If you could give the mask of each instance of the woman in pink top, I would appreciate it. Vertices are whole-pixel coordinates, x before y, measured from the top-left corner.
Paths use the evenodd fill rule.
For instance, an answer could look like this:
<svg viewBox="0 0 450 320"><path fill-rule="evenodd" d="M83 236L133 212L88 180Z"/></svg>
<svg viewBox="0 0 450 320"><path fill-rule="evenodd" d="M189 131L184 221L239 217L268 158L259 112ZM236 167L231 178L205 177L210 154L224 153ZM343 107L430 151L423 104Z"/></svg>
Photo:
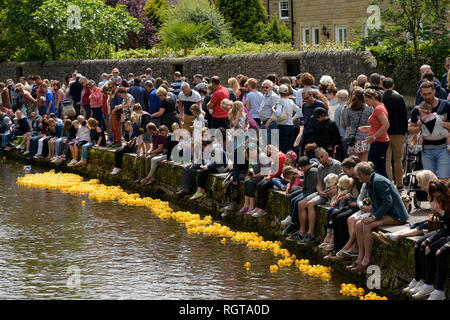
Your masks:
<svg viewBox="0 0 450 320"><path fill-rule="evenodd" d="M90 103L90 107L92 111L92 115L98 122L102 128L102 129L106 129L104 127L103 115L102 111L103 101L103 94L100 88L97 87L96 83L92 80L90 80L88 84L91 93L89 97Z"/></svg>
<svg viewBox="0 0 450 320"><path fill-rule="evenodd" d="M62 112L62 108L61 103L66 97L66 95L64 91L62 90L61 85L59 81L54 81L53 84L53 91L55 98L55 111L57 115L58 118L61 118Z"/></svg>
<svg viewBox="0 0 450 320"><path fill-rule="evenodd" d="M364 90L364 99L366 104L374 108L372 115L368 119L370 126L364 126L359 128L360 131L370 133L365 141L370 144L368 159L370 161L375 165L375 170L377 173L387 177L386 166L386 154L389 144L389 137L387 132L390 125L388 119L388 111L382 102L383 96L380 92L373 89Z"/></svg>

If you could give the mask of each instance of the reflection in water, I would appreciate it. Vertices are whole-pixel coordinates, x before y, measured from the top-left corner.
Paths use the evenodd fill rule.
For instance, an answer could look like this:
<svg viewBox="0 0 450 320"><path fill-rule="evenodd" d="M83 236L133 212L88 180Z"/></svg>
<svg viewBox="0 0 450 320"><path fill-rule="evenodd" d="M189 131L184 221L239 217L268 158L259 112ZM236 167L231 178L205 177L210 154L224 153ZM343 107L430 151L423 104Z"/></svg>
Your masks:
<svg viewBox="0 0 450 320"><path fill-rule="evenodd" d="M0 299L346 299L339 294L340 282L336 275L329 283L303 275L294 267L284 268L276 274L269 273L269 265L275 264L277 260L271 253L252 250L243 245L222 244L219 238L187 234L185 228L172 221L162 221L144 208L122 206L112 202L99 203L82 196L64 194L60 192L19 187L15 182L16 178L25 174L20 166L1 162L0 167L0 275ZM253 266L248 272L243 265L249 260ZM78 287L76 280L77 274L73 270L80 270ZM86 200L86 206L81 206L81 200Z"/></svg>

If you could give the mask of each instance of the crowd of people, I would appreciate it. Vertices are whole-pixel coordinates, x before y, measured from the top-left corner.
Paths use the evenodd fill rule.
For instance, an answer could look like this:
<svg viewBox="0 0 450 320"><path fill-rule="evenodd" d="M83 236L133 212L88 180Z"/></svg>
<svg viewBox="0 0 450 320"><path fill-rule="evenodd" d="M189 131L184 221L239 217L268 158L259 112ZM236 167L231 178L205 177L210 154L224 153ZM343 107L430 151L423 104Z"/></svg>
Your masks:
<svg viewBox="0 0 450 320"><path fill-rule="evenodd" d="M222 186L225 196L222 217L234 211L256 218L270 214L267 205L271 188L281 190L289 200L289 211L282 223L287 239L303 245L316 241L317 205L327 205L327 234L318 246L329 252L324 258L338 261L355 260L346 267L351 271L362 272L370 265L373 241L377 239L388 245L404 237L421 236L415 247L416 275L405 290L416 298L445 299L443 288L446 279L448 250L450 243L450 196L448 180L450 176L450 71L439 81L428 65L420 68L421 77L417 89L416 106L409 112L403 96L395 90L394 80L376 73L358 76L347 89L338 90L331 76L323 74L317 86L315 77L307 72L291 77L270 74L261 82L241 74L224 81L217 76L209 78L199 74L194 76L191 83L177 71L171 81L153 77L151 67L138 77L130 73L125 80L116 67L110 74L102 74L98 83L85 77L76 71L62 83L37 76L22 77L17 85L10 79L0 85L0 118L1 148L7 151L16 147L28 156L70 166L85 166L88 162L90 149L104 147L115 149L115 164L110 174L121 174L123 153L131 153L150 159L148 173L135 181L139 184L150 185L155 182L158 163L170 161L190 163L184 167L178 195L195 201L207 196L207 174L226 173ZM406 224L409 218L408 209L401 195L404 185L404 148L412 144L423 169L417 175L420 188L429 195L433 215L443 222L438 230L427 233L428 220L408 226L396 233L377 232L377 227ZM239 182L244 184L244 198L239 197ZM24 136L17 147L12 144L16 136ZM450 57L445 60L445 69L450 70ZM436 277L438 284L433 286Z"/></svg>

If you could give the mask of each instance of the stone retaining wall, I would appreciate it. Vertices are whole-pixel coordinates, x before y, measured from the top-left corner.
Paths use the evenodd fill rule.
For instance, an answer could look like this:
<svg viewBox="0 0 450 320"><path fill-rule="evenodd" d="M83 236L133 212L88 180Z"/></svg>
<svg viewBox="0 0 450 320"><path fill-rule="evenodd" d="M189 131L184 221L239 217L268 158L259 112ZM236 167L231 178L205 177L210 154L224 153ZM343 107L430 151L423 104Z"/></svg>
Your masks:
<svg viewBox="0 0 450 320"><path fill-rule="evenodd" d="M326 252L316 247L326 234L327 207L319 207L316 228L317 239L312 245L302 246L294 242L287 241L281 233L282 229L280 223L289 213L289 204L283 192L274 190L270 191L267 207L269 214L260 218L255 218L235 212L224 218L220 217L219 208L223 207L224 195L221 184L226 174L213 174L208 177L207 186L208 197L195 201L191 201L186 198L179 198L175 193L179 187L184 166L170 162L160 164L156 176L157 182L149 187L144 187L134 182L136 179L144 177L149 167L149 160L138 158L133 154L125 154L123 158L123 166L120 174L113 176L109 174L114 166L114 151L105 147L98 149L91 149L87 166L80 168L62 166L55 169L67 172L73 172L89 178L97 178L106 183L116 184L145 196L151 196L166 200L178 205L184 209L189 210L202 214L210 214L216 219L223 219L228 224L241 231L256 231L269 240L280 240L284 246L299 257L307 257L315 263L319 263L331 266L353 282L365 287L367 275L357 275L346 270L345 264L327 261L322 259ZM378 265L381 270L382 294L402 299L401 290L414 276L414 258L413 239L403 239L388 247L376 241L374 243L372 264ZM19 152L15 150L5 153L8 158L34 166L42 166L54 169L54 165L46 161L26 158ZM447 294L450 282L447 278ZM242 185L240 195L244 194ZM243 200L241 195L241 205Z"/></svg>
<svg viewBox="0 0 450 320"><path fill-rule="evenodd" d="M351 81L361 74L369 74L376 71L377 63L375 59L369 52L358 52L350 50L325 50L321 51L296 52L288 53L266 53L246 55L232 55L220 57L200 57L178 58L143 59L109 60L57 61L43 62L0 63L0 82L10 78L16 81L23 75L37 74L44 78L64 81L65 76L70 75L76 69L90 79L99 80L101 73L105 72L109 73L115 67L119 68L122 76L126 76L131 72L137 75L143 74L148 66L152 68L154 77L161 77L171 81L174 71L180 71L191 82L194 74L200 73L206 76L219 75L225 84L227 78L242 74L262 80L270 73L275 73L279 76L292 75L307 71L313 74L318 82L321 76L327 74L332 76L335 80L338 88L348 88Z"/></svg>

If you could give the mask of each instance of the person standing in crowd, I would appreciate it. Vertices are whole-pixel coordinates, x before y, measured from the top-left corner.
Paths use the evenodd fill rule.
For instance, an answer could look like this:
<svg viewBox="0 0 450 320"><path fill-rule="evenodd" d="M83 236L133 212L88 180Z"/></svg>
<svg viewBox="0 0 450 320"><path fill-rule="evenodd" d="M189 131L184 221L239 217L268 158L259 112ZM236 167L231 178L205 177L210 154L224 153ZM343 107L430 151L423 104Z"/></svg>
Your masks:
<svg viewBox="0 0 450 320"><path fill-rule="evenodd" d="M196 91L191 89L189 83L185 82L181 86L181 91L178 96L178 106L179 114L181 118L182 122L182 128L191 131L195 117L190 110L190 107L195 104L200 104L202 100L200 94Z"/></svg>
<svg viewBox="0 0 450 320"><path fill-rule="evenodd" d="M402 96L394 90L394 81L390 78L385 78L383 81L383 88L385 89L383 99L383 103L388 111L388 120L390 125L388 130L389 140L389 145L386 156L386 165L388 177L391 181L395 181L396 186L399 190L403 188L403 164L402 166L403 148L404 140L408 125L407 111L406 104ZM394 163L395 179L394 178L392 167L392 162Z"/></svg>
<svg viewBox="0 0 450 320"><path fill-rule="evenodd" d="M153 85L155 83L155 79L153 77L153 70L150 68L146 68L145 75L141 80L141 82L140 82L142 86L145 86L146 81L151 81Z"/></svg>
<svg viewBox="0 0 450 320"><path fill-rule="evenodd" d="M245 103L247 109L250 114L257 123L259 127L261 123L259 112L260 110L261 104L264 98L262 94L258 91L257 90L257 80L253 78L251 78L247 80L247 86L249 91L246 96Z"/></svg>
<svg viewBox="0 0 450 320"><path fill-rule="evenodd" d="M345 128L341 128L341 120L340 122L342 112L344 107L347 103L349 96L348 91L344 89L345 90L339 90L336 95L338 105L335 111L334 116L335 121L340 133L341 139L344 146L345 150L347 150L347 147L345 143L345 135L346 131Z"/></svg>
<svg viewBox="0 0 450 320"><path fill-rule="evenodd" d="M441 85L447 92L447 94L450 94L450 88L448 78L449 78L450 70L450 56L449 56L445 59L444 66L444 67L447 71L447 73L446 73L442 76Z"/></svg>
<svg viewBox="0 0 450 320"><path fill-rule="evenodd" d="M80 82L81 76L80 74L76 74L75 81L72 82L69 87L69 94L72 98L73 102L73 105L76 111L76 114L80 114L81 100L81 95L83 88L83 87Z"/></svg>
<svg viewBox="0 0 450 320"><path fill-rule="evenodd" d="M306 144L310 143L315 142L315 135L314 137L315 129L317 124L317 120L313 117L313 113L316 108L321 107L327 109L323 102L319 100L314 98L313 93L313 89L307 88L302 90L301 94L303 103L301 110L303 114L304 123L304 127L302 137L300 143L300 148L302 153L304 152L304 148Z"/></svg>
<svg viewBox="0 0 450 320"><path fill-rule="evenodd" d="M376 73L372 73L369 78L370 86L366 88L369 89L373 89L379 92L380 92L383 96L384 92L382 85L382 82L380 74Z"/></svg>
<svg viewBox="0 0 450 320"><path fill-rule="evenodd" d="M55 99L55 105L56 113L58 118L61 118L62 114L62 101L65 100L66 96L66 95L64 91L61 87L61 85L59 81L54 81L52 87L53 90L52 91L54 95Z"/></svg>
<svg viewBox="0 0 450 320"><path fill-rule="evenodd" d="M104 73L102 73L101 78L101 79L98 84L98 87L101 88L106 84L108 83L108 74Z"/></svg>
<svg viewBox="0 0 450 320"><path fill-rule="evenodd" d="M450 151L448 153L446 139L442 139L437 141L429 141L424 139L422 155L422 162L423 168L431 171L436 174L439 178L450 178ZM442 123L447 130L450 130L450 101L438 99L435 95L435 91L433 83L425 80L420 86L420 93L425 103L432 105L433 111L439 115L444 117L445 122ZM409 133L412 135L418 134L421 129L420 114L417 106L411 111L411 120L408 129Z"/></svg>
<svg viewBox="0 0 450 320"><path fill-rule="evenodd" d="M340 161L344 160L346 152L343 147L341 138L339 130L335 122L330 120L327 115L327 110L323 108L319 107L314 110L312 117L313 117L317 120L315 131L315 141L318 146L324 148L328 152L330 156Z"/></svg>
<svg viewBox="0 0 450 320"><path fill-rule="evenodd" d="M174 90L172 91L178 98L179 93L182 91L181 88L182 82L183 84L181 73L178 71L177 70L174 74L174 82L169 86Z"/></svg>
<svg viewBox="0 0 450 320"><path fill-rule="evenodd" d="M371 165L367 162L360 162L355 166L356 176L361 183L368 183L368 188L369 196L372 202L372 208L370 216L364 218L356 223L355 228L358 247L358 256L351 271L356 272L364 272L370 263L374 238L371 231L382 226L398 225L405 224L409 217L408 213L397 189L387 178L375 172Z"/></svg>
<svg viewBox="0 0 450 320"><path fill-rule="evenodd" d="M312 87L315 83L315 79L310 73L306 72L302 74L301 75L299 80L300 84L300 89L297 90L296 101L295 101L298 107L302 109L303 103L303 98L302 94L303 90L305 90ZM317 89L313 89L313 90L318 91Z"/></svg>
<svg viewBox="0 0 450 320"><path fill-rule="evenodd" d="M207 90L207 83L203 81L203 76L200 74L195 74L193 78L194 82L194 90L198 92L201 89Z"/></svg>
<svg viewBox="0 0 450 320"><path fill-rule="evenodd" d="M161 100L160 106L157 112L151 114L152 120L151 120L156 126L156 122L160 123L161 125L165 125L167 128L171 127L174 122L178 123L180 122L175 106L175 100L171 97L169 97L167 91L163 87L159 87L156 93L159 100ZM155 119L158 120L159 121L155 121Z"/></svg>
<svg viewBox="0 0 450 320"><path fill-rule="evenodd" d="M447 97L447 92L445 87L443 87L435 77L433 72L430 69L423 74L422 79L422 80L427 81L433 82L433 84L435 91L435 95L437 98L445 100ZM420 92L418 92L419 100L419 104L423 102L423 98L420 96Z"/></svg>
<svg viewBox="0 0 450 320"><path fill-rule="evenodd" d="M128 90L128 93L132 95L135 101L135 103L139 103L146 112L147 110L149 96L146 90L141 85L141 81L139 78L135 78L132 84Z"/></svg>
<svg viewBox="0 0 450 320"><path fill-rule="evenodd" d="M229 128L228 114L229 110L222 108L222 100L229 99L229 94L226 88L223 87L220 83L220 79L217 75L211 78L211 84L214 91L210 102L208 103L207 107L210 111L212 108L212 128Z"/></svg>
<svg viewBox="0 0 450 320"><path fill-rule="evenodd" d="M263 99L259 108L259 114L258 119L259 117L261 123L260 125L261 129L267 129L267 139L266 144L271 144L271 129L277 129L277 123L273 121L270 121L271 116L273 112L272 108L278 103L279 99L278 95L273 91L273 83L269 80L265 80L262 84L263 95ZM266 127L266 124L269 120L269 124L270 123L268 127Z"/></svg>
<svg viewBox="0 0 450 320"><path fill-rule="evenodd" d="M81 102L82 108L81 113L84 115L85 119L89 119L91 116L90 99L91 91L88 84L88 79L84 77L82 77L81 79L80 77L80 82L83 87L83 90L81 98Z"/></svg>
<svg viewBox="0 0 450 320"><path fill-rule="evenodd" d="M368 136L365 141L370 144L368 159L370 161L375 165L375 171L383 176L387 177L386 166L386 152L389 146L389 137L387 132L390 126L388 118L388 113L382 101L384 96L379 91L372 89L366 89L364 92L364 99L367 105L373 107L374 111L368 120L370 126L360 126L359 129L362 132L369 132Z"/></svg>
<svg viewBox="0 0 450 320"><path fill-rule="evenodd" d="M55 99L53 94L46 83L42 83L40 87L41 87L42 93L45 98L45 107L40 107L39 109L39 113L41 116L45 114L49 115L50 113L54 113L55 111Z"/></svg>
<svg viewBox="0 0 450 320"><path fill-rule="evenodd" d="M111 90L108 99L108 103L110 110L111 127L113 138L113 143L110 147L121 147L122 143L122 131L121 126L122 114L123 112L117 107L121 105L122 99L118 93L119 88L115 82L111 82Z"/></svg>
<svg viewBox="0 0 450 320"><path fill-rule="evenodd" d="M88 86L91 93L89 97L89 103L93 118L97 120L97 121L103 129L105 128L103 118L103 114L101 110L102 109L103 101L103 94L100 88L96 85L95 81L91 80L88 82Z"/></svg>
<svg viewBox="0 0 450 320"><path fill-rule="evenodd" d="M293 120L292 122L294 112L299 112L300 110L290 98L289 100L289 87L283 83L279 88L280 98L273 108L273 112L276 118L281 119L277 122L276 119L272 118L267 121L265 125L265 129L269 129L271 121L275 121L277 124L277 128L279 131L279 143L280 151L284 153L292 149L291 142L292 144L292 136L294 132L293 127ZM285 114L286 118L284 120L281 116Z"/></svg>

